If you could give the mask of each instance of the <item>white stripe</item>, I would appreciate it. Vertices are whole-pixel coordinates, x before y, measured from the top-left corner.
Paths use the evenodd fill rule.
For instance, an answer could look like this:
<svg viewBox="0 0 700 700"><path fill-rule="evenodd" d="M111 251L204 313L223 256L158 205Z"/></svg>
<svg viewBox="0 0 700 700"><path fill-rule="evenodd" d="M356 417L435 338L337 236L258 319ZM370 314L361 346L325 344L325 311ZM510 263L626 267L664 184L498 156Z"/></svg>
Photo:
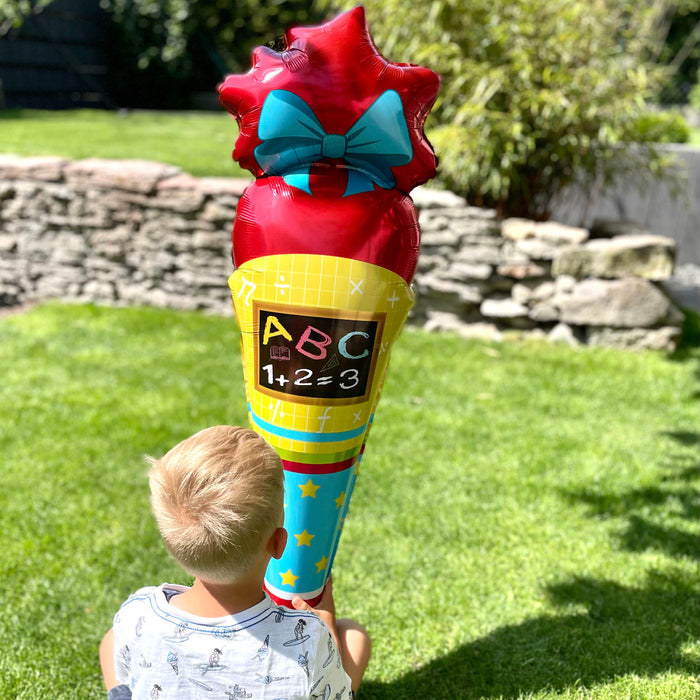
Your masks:
<svg viewBox="0 0 700 700"><path fill-rule="evenodd" d="M318 596L323 592L325 585L315 591L298 593L294 592L283 591L273 586L265 579L265 588L273 595L281 599L290 601L294 598L298 597L304 599L312 599Z"/></svg>

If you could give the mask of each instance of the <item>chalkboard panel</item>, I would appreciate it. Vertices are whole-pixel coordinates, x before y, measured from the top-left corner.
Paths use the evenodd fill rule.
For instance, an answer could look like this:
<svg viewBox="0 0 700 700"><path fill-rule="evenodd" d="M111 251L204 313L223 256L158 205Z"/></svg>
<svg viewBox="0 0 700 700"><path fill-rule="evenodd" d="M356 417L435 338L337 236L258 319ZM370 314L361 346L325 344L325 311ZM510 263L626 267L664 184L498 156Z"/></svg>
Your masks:
<svg viewBox="0 0 700 700"><path fill-rule="evenodd" d="M256 302L254 311L258 330L256 349L256 389L268 395L290 401L318 404L334 403L343 404L357 403L367 400L372 384L376 360L380 349L385 313L354 312L340 313L304 308L284 307Z"/></svg>

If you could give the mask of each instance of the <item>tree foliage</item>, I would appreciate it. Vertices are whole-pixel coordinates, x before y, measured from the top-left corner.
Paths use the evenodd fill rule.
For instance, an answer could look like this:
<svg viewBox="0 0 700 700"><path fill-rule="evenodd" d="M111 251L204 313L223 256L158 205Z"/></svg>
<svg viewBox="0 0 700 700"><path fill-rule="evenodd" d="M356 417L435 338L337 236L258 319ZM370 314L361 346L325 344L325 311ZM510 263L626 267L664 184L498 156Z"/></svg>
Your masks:
<svg viewBox="0 0 700 700"><path fill-rule="evenodd" d="M650 13L654 21L651 27L649 58L650 62L658 62L665 67L666 78L657 97L662 104L674 104L685 103L688 99L689 93L698 81L700 66L700 0L656 0L654 14Z"/></svg>
<svg viewBox="0 0 700 700"><path fill-rule="evenodd" d="M111 48L118 78L117 97L131 105L184 107L188 89L211 90L226 72L245 72L250 66L250 53L255 46L271 42L290 25L316 22L319 16L304 0L278 0L271 2L256 0L238 0L231 2L220 0L102 0L113 15L116 30ZM141 88L142 95L134 94L134 87Z"/></svg>
<svg viewBox="0 0 700 700"><path fill-rule="evenodd" d="M428 124L428 133L441 159L441 179L446 185L465 194L473 203L494 206L503 214L547 218L555 197L570 185L585 188L624 175L629 181L662 166L661 158L645 144L645 130L638 127L648 100L658 90L663 74L658 65L647 60L656 46L654 28L659 9L651 2L632 3L625 0L590 0L586 3L563 0L439 0L411 4L398 0L365 0L368 17L378 47L389 59L424 64L442 74L441 94ZM634 148L619 147L632 142L642 144Z"/></svg>
<svg viewBox="0 0 700 700"><path fill-rule="evenodd" d="M20 26L27 17L38 12L51 2L51 0L0 0L0 38L12 29Z"/></svg>

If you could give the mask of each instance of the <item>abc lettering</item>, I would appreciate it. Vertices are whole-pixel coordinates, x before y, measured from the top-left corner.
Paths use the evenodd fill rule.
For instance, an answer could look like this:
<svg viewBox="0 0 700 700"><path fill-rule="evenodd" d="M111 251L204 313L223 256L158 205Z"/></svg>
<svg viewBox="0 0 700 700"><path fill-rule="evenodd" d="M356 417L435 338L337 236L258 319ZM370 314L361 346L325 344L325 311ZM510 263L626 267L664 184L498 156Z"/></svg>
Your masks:
<svg viewBox="0 0 700 700"><path fill-rule="evenodd" d="M308 325L302 333L295 346L300 353L314 360L324 360L327 356L327 347L333 343L332 337L314 326ZM271 338L281 336L292 343L293 338L275 315L269 315L266 320L262 343L266 346ZM353 360L361 359L369 355L369 351L366 347L358 354L352 354L348 348L348 343L352 338L358 336L368 340L369 334L359 331L350 331L341 337L337 342L338 351L343 357Z"/></svg>

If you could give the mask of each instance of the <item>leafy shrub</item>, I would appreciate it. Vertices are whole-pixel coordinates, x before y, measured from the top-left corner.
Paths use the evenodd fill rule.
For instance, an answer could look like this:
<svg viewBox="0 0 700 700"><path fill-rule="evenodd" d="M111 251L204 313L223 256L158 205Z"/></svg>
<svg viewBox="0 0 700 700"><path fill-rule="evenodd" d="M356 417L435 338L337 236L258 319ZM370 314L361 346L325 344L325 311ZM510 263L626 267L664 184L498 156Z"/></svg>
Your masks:
<svg viewBox="0 0 700 700"><path fill-rule="evenodd" d="M646 112L645 99L657 89L659 74L645 63L643 43L634 34L644 3L637 5L618 0L592 0L586 3L563 0L438 0L422 3L406 3L401 0L364 0L369 22L378 47L388 59L425 64L441 74L443 82L439 99L427 125L429 135L441 159L441 181L476 204L494 206L501 214L546 219L555 197L570 185L585 189L621 176L638 184L645 173L662 170L663 160L648 143L650 134L641 133L639 119ZM633 142L648 145L632 148L620 147ZM328 8L329 0L316 0Z"/></svg>
<svg viewBox="0 0 700 700"><path fill-rule="evenodd" d="M692 89L689 96L689 102L692 107L700 112L700 72L699 70L696 84Z"/></svg>
<svg viewBox="0 0 700 700"><path fill-rule="evenodd" d="M682 114L672 111L650 111L640 116L636 124L637 130L643 140L658 143L687 143L690 139L690 129Z"/></svg>

